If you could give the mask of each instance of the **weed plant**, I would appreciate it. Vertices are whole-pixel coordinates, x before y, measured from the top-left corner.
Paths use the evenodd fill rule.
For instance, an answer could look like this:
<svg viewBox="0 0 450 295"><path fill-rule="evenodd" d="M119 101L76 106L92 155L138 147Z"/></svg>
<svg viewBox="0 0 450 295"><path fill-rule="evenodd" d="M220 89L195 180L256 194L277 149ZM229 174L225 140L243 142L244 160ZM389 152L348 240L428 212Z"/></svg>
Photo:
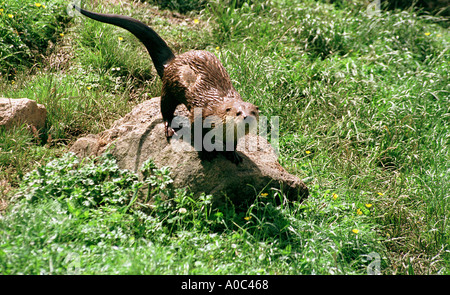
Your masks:
<svg viewBox="0 0 450 295"><path fill-rule="evenodd" d="M197 200L185 189L171 189L170 171L166 168L158 168L149 160L143 166L145 178L141 181L131 172L119 169L113 157L107 154L97 159L85 159L81 162L72 154L66 154L25 176L17 195L17 202L6 216L0 220L0 235L2 242L0 250L0 273L5 274L204 274L212 273L223 274L332 273L365 273L367 264L364 254L383 250L369 219L361 218L353 214L343 217L342 212L354 212L356 204L349 204L341 198L332 198L328 191L319 196L317 190L312 197L314 201L304 205L284 203L278 206L274 199L282 195L260 195L249 208L236 208L231 204L217 208L212 207L211 196L200 196ZM151 193L152 204L142 203L138 191L145 186ZM373 214L369 209L365 214Z"/></svg>
<svg viewBox="0 0 450 295"><path fill-rule="evenodd" d="M42 4L35 1L25 0L17 0L15 1L3 1L0 5L0 26L2 29L0 33L0 74L7 79L13 78L17 73L26 68L31 66L45 54L50 44L55 42L63 32L65 21L67 15L62 12L62 6L65 1L56 0Z"/></svg>

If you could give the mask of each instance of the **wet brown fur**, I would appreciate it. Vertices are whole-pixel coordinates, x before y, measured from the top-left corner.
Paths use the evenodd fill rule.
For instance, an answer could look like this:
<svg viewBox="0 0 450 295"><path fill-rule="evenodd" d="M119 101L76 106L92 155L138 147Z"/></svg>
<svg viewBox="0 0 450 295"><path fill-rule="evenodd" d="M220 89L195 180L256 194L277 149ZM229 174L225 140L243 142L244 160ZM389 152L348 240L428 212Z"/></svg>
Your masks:
<svg viewBox="0 0 450 295"><path fill-rule="evenodd" d="M163 83L161 98L161 110L163 118L166 123L166 136L171 137L173 134L170 125L176 107L180 104L184 104L191 111L191 120L193 121L193 112L194 108L202 108L202 117L215 116L222 118L224 123L227 116L244 117L253 116L258 120L258 108L250 103L244 102L239 94L233 87L229 76L225 69L215 55L206 51L190 51L177 56L166 65L162 79Z"/></svg>

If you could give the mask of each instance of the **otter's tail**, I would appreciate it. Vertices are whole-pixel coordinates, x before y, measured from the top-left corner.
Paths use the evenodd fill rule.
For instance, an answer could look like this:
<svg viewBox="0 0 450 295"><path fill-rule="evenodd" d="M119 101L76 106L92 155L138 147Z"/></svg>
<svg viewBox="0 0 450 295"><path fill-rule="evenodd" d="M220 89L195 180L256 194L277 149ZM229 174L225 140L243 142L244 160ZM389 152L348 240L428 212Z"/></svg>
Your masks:
<svg viewBox="0 0 450 295"><path fill-rule="evenodd" d="M74 5L74 8L82 14L90 18L98 21L115 25L125 29L129 31L139 39L146 47L151 57L159 76L162 77L164 72L164 65L166 64L175 57L172 51L161 37L152 29L143 23L130 17L112 14L103 14L91 12L80 8Z"/></svg>

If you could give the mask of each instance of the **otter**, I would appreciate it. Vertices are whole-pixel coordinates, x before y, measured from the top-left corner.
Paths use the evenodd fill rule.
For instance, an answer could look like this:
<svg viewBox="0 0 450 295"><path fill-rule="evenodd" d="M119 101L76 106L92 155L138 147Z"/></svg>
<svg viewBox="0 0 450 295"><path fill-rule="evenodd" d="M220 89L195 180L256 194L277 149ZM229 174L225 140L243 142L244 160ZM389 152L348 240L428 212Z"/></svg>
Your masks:
<svg viewBox="0 0 450 295"><path fill-rule="evenodd" d="M257 106L243 101L240 95L235 89L227 72L216 56L208 51L198 50L189 51L176 56L164 40L151 28L140 21L127 16L112 14L101 14L88 11L74 5L73 7L82 14L94 20L118 26L127 30L137 37L147 48L156 70L162 81L162 85L160 109L165 127L165 135L168 140L176 133L171 126L175 110L179 104L184 104L190 112L190 121L195 122L194 109L201 108L201 117L202 121L212 117L219 118L222 124L232 124L232 129L223 127L222 139L224 155L235 164L242 162L242 158L237 154L236 149L238 139L249 132L255 126L259 118L259 110ZM202 158L210 159L216 156L217 151L201 152ZM220 122L215 121L212 126ZM240 128L245 132L238 132ZM246 124L250 125L249 129Z"/></svg>

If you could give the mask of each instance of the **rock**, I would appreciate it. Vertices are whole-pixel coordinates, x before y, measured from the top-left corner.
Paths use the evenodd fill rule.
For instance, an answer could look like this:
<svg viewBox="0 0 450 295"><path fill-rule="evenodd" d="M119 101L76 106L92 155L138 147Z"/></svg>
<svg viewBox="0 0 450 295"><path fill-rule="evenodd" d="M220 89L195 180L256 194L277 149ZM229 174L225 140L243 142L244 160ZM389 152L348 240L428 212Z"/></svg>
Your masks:
<svg viewBox="0 0 450 295"><path fill-rule="evenodd" d="M114 155L118 162L119 167L139 173L142 165L147 159L152 158L158 167L170 166L174 187L189 187L191 191L198 195L203 192L214 195L214 201L222 202L226 197L235 202L254 199L258 193L268 191L273 188L280 189L292 200L300 200L308 196L308 187L297 177L288 173L277 161L277 156L272 147L263 137L249 134L240 140L237 149L244 161L237 166L221 155L210 161L202 161L190 143L177 139L171 139L169 143L164 134L164 127L160 112L160 98L154 98L138 105L129 113L115 122L111 128L97 135L91 135L78 139L69 150L80 157L97 156L108 150ZM187 109L182 105L177 108L177 115L188 115Z"/></svg>
<svg viewBox="0 0 450 295"><path fill-rule="evenodd" d="M7 129L24 123L31 125L39 129L44 127L47 113L45 108L43 104L38 104L34 101L26 98L16 99L4 98L0 98L0 126L5 126Z"/></svg>

